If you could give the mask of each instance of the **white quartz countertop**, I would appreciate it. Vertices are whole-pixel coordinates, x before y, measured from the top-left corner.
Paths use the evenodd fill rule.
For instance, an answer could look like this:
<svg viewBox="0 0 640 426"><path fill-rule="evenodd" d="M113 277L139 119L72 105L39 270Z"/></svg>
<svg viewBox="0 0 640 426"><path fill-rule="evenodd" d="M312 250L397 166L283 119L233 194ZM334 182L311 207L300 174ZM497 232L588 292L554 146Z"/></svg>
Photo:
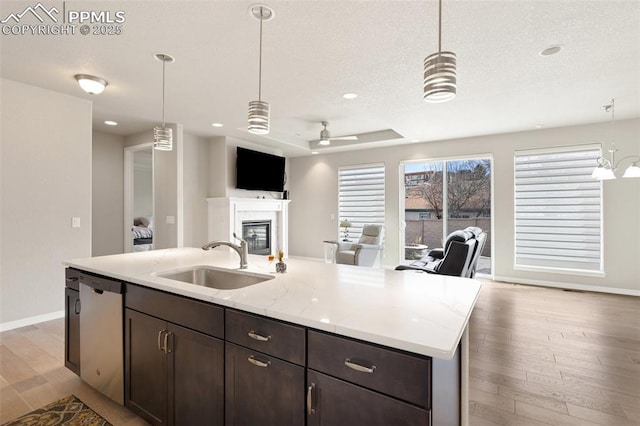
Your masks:
<svg viewBox="0 0 640 426"><path fill-rule="evenodd" d="M208 251L197 248L179 248L68 260L64 265L125 281L285 321L414 353L451 360L466 327L480 290L480 283L476 280L422 273L330 264L309 260L291 258L285 259L287 273L275 273L275 262L269 264L266 256L249 255L249 268L245 271L273 275L274 279L236 290L219 290L163 278L155 275L201 265L239 269L239 255L221 247Z"/></svg>

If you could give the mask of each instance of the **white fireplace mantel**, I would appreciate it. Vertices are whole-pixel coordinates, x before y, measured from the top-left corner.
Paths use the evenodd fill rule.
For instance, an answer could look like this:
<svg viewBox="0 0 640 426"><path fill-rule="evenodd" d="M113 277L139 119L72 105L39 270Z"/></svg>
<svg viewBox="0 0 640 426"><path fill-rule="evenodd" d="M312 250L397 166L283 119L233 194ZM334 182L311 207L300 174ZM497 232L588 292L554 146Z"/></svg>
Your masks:
<svg viewBox="0 0 640 426"><path fill-rule="evenodd" d="M252 198L226 197L222 198L207 198L208 208L208 241L219 240L234 241L233 235L234 231L238 236L242 235L242 221L268 220L272 221L271 232L271 239L274 243L273 254L277 254L277 250L282 250L285 257L288 257L288 205L290 200Z"/></svg>

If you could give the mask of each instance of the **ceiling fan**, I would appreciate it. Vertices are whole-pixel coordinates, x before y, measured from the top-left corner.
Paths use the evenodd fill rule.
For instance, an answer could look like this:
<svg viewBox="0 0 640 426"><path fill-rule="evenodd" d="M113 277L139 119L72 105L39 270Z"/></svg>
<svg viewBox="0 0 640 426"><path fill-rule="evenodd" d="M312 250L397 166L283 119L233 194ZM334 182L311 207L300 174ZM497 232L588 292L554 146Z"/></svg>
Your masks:
<svg viewBox="0 0 640 426"><path fill-rule="evenodd" d="M322 124L323 128L320 133L320 138L317 144L325 146L330 145L331 141L337 141L344 140L342 141L354 140L358 140L358 137L354 135L348 136L344 136L332 138L328 129L327 130L328 122L323 120Z"/></svg>

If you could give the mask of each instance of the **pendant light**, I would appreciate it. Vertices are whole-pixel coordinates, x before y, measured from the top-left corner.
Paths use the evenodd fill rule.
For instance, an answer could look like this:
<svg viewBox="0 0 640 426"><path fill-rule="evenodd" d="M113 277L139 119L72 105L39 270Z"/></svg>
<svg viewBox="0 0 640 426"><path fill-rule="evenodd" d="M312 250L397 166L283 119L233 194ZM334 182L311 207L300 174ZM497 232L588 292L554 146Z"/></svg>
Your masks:
<svg viewBox="0 0 640 426"><path fill-rule="evenodd" d="M269 133L270 127L270 109L269 104L261 99L262 54L262 33L263 21L267 21L272 19L274 15L273 11L269 6L258 4L250 7L249 11L252 17L260 21L259 56L259 80L258 101L249 101L248 114L248 131L253 134L264 135Z"/></svg>
<svg viewBox="0 0 640 426"><path fill-rule="evenodd" d="M456 96L457 79L456 78L456 54L450 51L442 51L441 46L442 0L439 0L438 44L438 52L427 56L424 61L424 100L431 103L437 103L449 101Z"/></svg>
<svg viewBox="0 0 640 426"><path fill-rule="evenodd" d="M173 63L175 59L171 56L163 53L154 54L156 59L162 62L163 70L162 106L162 126L154 128L154 132L153 145L156 150L167 151L171 151L173 146L172 129L167 127L165 121L165 68L167 63Z"/></svg>
<svg viewBox="0 0 640 426"><path fill-rule="evenodd" d="M633 159L631 164L626 170L622 177L625 178L636 178L640 177L640 156L635 155L623 157L616 164L615 159L615 154L618 150L615 146L614 131L615 109L615 99L611 99L611 104L602 106L604 107L601 108L607 112L611 112L611 148L608 150L610 154L610 159L603 157L597 158L597 165L592 174L592 178L599 180L609 180L616 179L615 172L622 161L629 159Z"/></svg>

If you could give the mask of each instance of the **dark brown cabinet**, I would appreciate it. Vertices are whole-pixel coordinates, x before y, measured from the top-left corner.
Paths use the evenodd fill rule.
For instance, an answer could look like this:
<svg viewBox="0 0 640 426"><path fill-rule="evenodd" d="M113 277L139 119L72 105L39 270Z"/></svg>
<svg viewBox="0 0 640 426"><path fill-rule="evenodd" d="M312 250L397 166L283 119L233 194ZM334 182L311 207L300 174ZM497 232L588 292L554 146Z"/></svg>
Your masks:
<svg viewBox="0 0 640 426"><path fill-rule="evenodd" d="M383 425L402 425L459 424L459 385L459 356L451 361L443 361L258 315L245 312L138 285L127 283L124 298L124 400L127 407L154 425L298 425L302 426ZM76 373L80 373L79 293L77 276L81 271L67 269L65 365Z"/></svg>
<svg viewBox="0 0 640 426"><path fill-rule="evenodd" d="M226 309L225 374L225 425L305 425L304 409L305 375L305 329L296 326L250 314Z"/></svg>
<svg viewBox="0 0 640 426"><path fill-rule="evenodd" d="M406 425L425 426L430 425L430 412L420 408L353 384L312 370L308 370L307 377L307 426L379 425L383 426L392 425L397 426Z"/></svg>
<svg viewBox="0 0 640 426"><path fill-rule="evenodd" d="M127 299L125 313L125 405L151 423L157 425L222 425L224 421L224 344L223 340L166 320L163 311L171 311L166 316L189 323L192 313L202 307L199 302L129 285L127 296L132 295L131 300ZM202 318L202 323L207 323L207 319L218 320L221 329L223 308L211 307L216 310L205 310L209 315ZM139 307L148 305L158 317L133 310L131 306ZM209 329L211 325L203 324L204 329Z"/></svg>
<svg viewBox="0 0 640 426"><path fill-rule="evenodd" d="M79 283L80 271L69 268L65 269L65 366L79 376L80 374L80 308Z"/></svg>
<svg viewBox="0 0 640 426"><path fill-rule="evenodd" d="M305 421L304 410L304 367L300 366L245 348L226 342L226 390L225 395L226 425L304 425Z"/></svg>
<svg viewBox="0 0 640 426"><path fill-rule="evenodd" d="M168 355L162 350L163 338L162 333L166 333L167 322L129 309L125 309L125 405L151 423L159 425L168 424Z"/></svg>
<svg viewBox="0 0 640 426"><path fill-rule="evenodd" d="M356 424L379 425L429 425L431 400L430 393L431 371L431 358L415 356L398 351L329 334L308 330L307 411L308 425L333 425Z"/></svg>

